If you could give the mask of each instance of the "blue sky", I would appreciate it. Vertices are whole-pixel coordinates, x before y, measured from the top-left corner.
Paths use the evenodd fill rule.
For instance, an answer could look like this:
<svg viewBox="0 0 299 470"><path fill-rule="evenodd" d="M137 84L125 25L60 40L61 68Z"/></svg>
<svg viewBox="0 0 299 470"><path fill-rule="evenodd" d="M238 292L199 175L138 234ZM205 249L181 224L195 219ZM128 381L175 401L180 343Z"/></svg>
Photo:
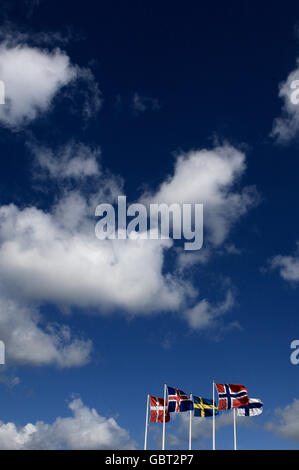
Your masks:
<svg viewBox="0 0 299 470"><path fill-rule="evenodd" d="M243 449L297 449L299 441L299 423L298 366L290 363L290 342L298 338L299 228L298 217L299 105L290 104L290 82L299 77L299 6L288 1L278 6L252 2L209 5L192 2L186 7L179 2L115 2L107 4L42 1L4 2L0 30L0 78L5 84L5 104L0 106L1 173L0 178L0 337L6 344L6 366L0 366L0 448L143 448L146 394L162 396L164 382L197 395L212 397L212 381L244 384L252 397L263 399L264 415L238 421L238 448ZM185 253L181 241L99 241L95 236L95 207L102 202L115 203L118 195L126 195L129 202L204 203L204 245L201 251ZM187 448L186 416L178 416L166 425L166 448ZM216 448L229 449L233 447L233 430L230 413L222 413L216 435ZM211 448L211 421L194 423L193 448ZM160 448L161 425L150 425L148 448Z"/></svg>

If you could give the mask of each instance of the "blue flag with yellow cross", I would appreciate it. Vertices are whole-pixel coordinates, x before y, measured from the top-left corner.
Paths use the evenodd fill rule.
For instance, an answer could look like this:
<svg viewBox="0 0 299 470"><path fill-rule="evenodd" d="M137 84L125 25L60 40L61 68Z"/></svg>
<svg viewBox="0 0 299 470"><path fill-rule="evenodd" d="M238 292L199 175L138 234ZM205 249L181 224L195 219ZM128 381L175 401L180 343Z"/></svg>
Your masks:
<svg viewBox="0 0 299 470"><path fill-rule="evenodd" d="M213 400L205 398L201 397L193 396L192 399L193 399L194 407L194 416L201 417L212 417L213 415L213 408L215 409L215 415L219 414L219 412L215 403L213 407Z"/></svg>

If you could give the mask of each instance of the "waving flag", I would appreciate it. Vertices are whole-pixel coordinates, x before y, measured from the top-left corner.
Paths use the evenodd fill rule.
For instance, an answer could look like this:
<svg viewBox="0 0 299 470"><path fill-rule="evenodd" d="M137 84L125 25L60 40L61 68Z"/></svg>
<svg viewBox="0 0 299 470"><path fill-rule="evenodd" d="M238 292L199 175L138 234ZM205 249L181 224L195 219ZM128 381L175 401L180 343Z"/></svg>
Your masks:
<svg viewBox="0 0 299 470"><path fill-rule="evenodd" d="M167 408L167 400L165 405L164 403L164 399L163 398L150 396L150 422L163 423L164 408L165 410L165 422L167 422L170 420L170 416L168 411Z"/></svg>
<svg viewBox="0 0 299 470"><path fill-rule="evenodd" d="M183 391L169 387L168 388L168 411L171 412L182 412L190 410L193 410L193 403L190 399Z"/></svg>
<svg viewBox="0 0 299 470"><path fill-rule="evenodd" d="M252 398L253 399L249 399L249 404L248 404L244 406L238 407L237 411L237 415L240 416L256 416L262 414L263 408L263 404L261 400Z"/></svg>
<svg viewBox="0 0 299 470"><path fill-rule="evenodd" d="M194 416L199 417L212 417L213 415L213 408L215 409L215 415L219 414L218 408L217 407L215 403L213 407L213 401L211 399L207 399L202 397L193 396Z"/></svg>
<svg viewBox="0 0 299 470"><path fill-rule="evenodd" d="M249 404L248 392L247 388L240 384L216 384L219 399L218 410L226 410L239 407L245 405Z"/></svg>

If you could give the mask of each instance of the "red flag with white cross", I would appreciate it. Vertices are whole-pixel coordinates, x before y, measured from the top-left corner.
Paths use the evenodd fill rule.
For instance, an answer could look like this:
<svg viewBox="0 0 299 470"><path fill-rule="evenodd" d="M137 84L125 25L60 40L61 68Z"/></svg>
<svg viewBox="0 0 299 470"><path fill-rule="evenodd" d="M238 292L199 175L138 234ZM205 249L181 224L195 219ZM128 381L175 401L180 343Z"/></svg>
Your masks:
<svg viewBox="0 0 299 470"><path fill-rule="evenodd" d="M168 412L168 407L167 400L166 400L164 405L164 400L163 398L150 396L150 422L163 423L164 410L165 408L165 422L168 422L170 419L170 415Z"/></svg>

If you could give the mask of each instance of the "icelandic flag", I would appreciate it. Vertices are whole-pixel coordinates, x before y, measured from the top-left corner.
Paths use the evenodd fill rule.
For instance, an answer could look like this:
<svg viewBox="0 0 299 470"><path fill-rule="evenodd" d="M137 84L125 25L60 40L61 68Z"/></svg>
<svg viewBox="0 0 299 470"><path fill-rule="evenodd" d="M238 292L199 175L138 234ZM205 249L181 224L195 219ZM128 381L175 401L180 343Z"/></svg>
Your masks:
<svg viewBox="0 0 299 470"><path fill-rule="evenodd" d="M219 401L218 406L218 410L226 410L239 407L245 405L249 404L248 392L247 388L240 384L215 384L217 389Z"/></svg>
<svg viewBox="0 0 299 470"><path fill-rule="evenodd" d="M190 399L183 391L170 387L168 387L168 411L171 412L182 412L190 410L193 410L193 403Z"/></svg>
<svg viewBox="0 0 299 470"><path fill-rule="evenodd" d="M262 414L263 408L263 404L261 400L252 398L250 399L249 400L249 404L246 405L241 407L238 407L237 411L237 415L240 416L256 416Z"/></svg>

